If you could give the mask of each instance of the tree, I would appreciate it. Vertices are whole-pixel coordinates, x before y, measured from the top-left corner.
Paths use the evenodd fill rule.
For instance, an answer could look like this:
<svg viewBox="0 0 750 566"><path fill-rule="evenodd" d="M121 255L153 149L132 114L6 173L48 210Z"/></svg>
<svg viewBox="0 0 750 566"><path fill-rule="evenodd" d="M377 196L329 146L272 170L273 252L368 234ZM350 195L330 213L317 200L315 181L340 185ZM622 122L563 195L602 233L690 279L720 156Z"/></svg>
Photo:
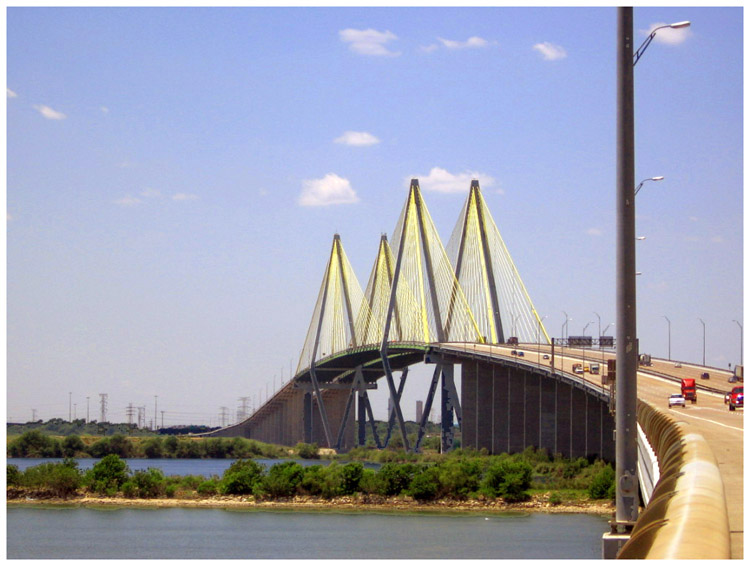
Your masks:
<svg viewBox="0 0 750 566"><path fill-rule="evenodd" d="M86 446L78 435L71 435L64 438L62 442L62 452L64 456L69 457L75 457L77 454L85 452Z"/></svg>
<svg viewBox="0 0 750 566"><path fill-rule="evenodd" d="M409 492L414 499L420 502L434 500L437 496L440 486L438 478L438 471L436 467L429 467L418 473L413 478L409 487Z"/></svg>
<svg viewBox="0 0 750 566"><path fill-rule="evenodd" d="M342 476L341 491L342 495L351 495L359 491L360 491L360 482L363 475L364 467L361 462L349 462L341 468L341 478Z"/></svg>
<svg viewBox="0 0 750 566"><path fill-rule="evenodd" d="M298 443L295 448L299 457L303 459L318 459L319 457L318 445L316 444Z"/></svg>
<svg viewBox="0 0 750 566"><path fill-rule="evenodd" d="M232 495L243 495L252 494L263 478L264 470L262 466L252 460L247 460L241 459L232 463L222 476L221 487L222 493Z"/></svg>
<svg viewBox="0 0 750 566"><path fill-rule="evenodd" d="M594 477L588 489L589 496L593 499L614 499L616 494L615 481L615 472L611 465L607 465L600 470Z"/></svg>
<svg viewBox="0 0 750 566"><path fill-rule="evenodd" d="M86 475L87 484L94 492L106 495L115 495L120 488L128 480L129 469L126 463L120 457L115 454L109 454L96 463Z"/></svg>
<svg viewBox="0 0 750 566"><path fill-rule="evenodd" d="M270 468L268 473L263 479L261 487L262 492L274 498L285 497L291 497L296 493L297 487L301 482L304 474L304 470L303 466L296 462L290 461L275 464Z"/></svg>
<svg viewBox="0 0 750 566"><path fill-rule="evenodd" d="M145 455L148 459L162 458L164 450L162 441L160 437L152 437L145 440L142 444L142 448Z"/></svg>
<svg viewBox="0 0 750 566"><path fill-rule="evenodd" d="M531 487L532 469L531 465L524 461L517 461L507 458L488 466L483 482L483 486L488 494L494 497L500 496L508 502L521 501L528 499L529 495L527 491Z"/></svg>

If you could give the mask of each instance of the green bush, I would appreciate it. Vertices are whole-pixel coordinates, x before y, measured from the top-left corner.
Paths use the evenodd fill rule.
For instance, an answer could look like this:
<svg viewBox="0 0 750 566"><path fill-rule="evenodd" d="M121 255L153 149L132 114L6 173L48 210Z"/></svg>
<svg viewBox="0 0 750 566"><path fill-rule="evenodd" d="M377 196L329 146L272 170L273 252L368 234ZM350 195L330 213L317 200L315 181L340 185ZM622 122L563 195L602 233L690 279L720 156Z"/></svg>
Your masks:
<svg viewBox="0 0 750 566"><path fill-rule="evenodd" d="M23 434L8 445L7 451L10 457L24 457L37 458L58 457L62 456L62 449L59 441L37 430L31 430Z"/></svg>
<svg viewBox="0 0 750 566"><path fill-rule="evenodd" d="M588 490L589 497L593 499L615 499L615 470L609 465L602 468L593 478Z"/></svg>
<svg viewBox="0 0 750 566"><path fill-rule="evenodd" d="M373 495L381 492L381 486L377 474L374 469L365 468L360 479L360 491L365 494Z"/></svg>
<svg viewBox="0 0 750 566"><path fill-rule="evenodd" d="M234 495L245 495L252 494L263 478L264 472L263 467L253 460L247 460L241 459L232 463L223 475L220 489L223 494Z"/></svg>
<svg viewBox="0 0 750 566"><path fill-rule="evenodd" d="M6 482L7 486L19 486L22 477L22 473L16 465L6 464Z"/></svg>
<svg viewBox="0 0 750 566"><path fill-rule="evenodd" d="M271 467L261 483L258 492L273 498L290 497L294 495L303 477L303 468L299 463L289 461L275 464Z"/></svg>
<svg viewBox="0 0 750 566"><path fill-rule="evenodd" d="M157 498L163 496L166 491L166 478L161 470L150 467L147 471L139 470L135 472L123 485L123 491L127 496L143 498ZM132 483L134 495L128 495L126 491L127 486Z"/></svg>
<svg viewBox="0 0 750 566"><path fill-rule="evenodd" d="M128 479L129 469L126 463L117 454L110 454L105 456L88 471L85 477L85 482L91 490L96 493L113 496L117 493Z"/></svg>
<svg viewBox="0 0 750 566"><path fill-rule="evenodd" d="M116 455L122 458L128 458L133 456L135 452L132 442L125 436L119 433L108 437L104 437L93 443L88 450L92 457L97 458L102 458L108 455Z"/></svg>
<svg viewBox="0 0 750 566"><path fill-rule="evenodd" d="M341 477L342 481L341 486L341 495L351 495L359 491L360 491L360 483L363 475L364 467L362 463L358 462L351 462L341 467Z"/></svg>
<svg viewBox="0 0 750 566"><path fill-rule="evenodd" d="M305 459L319 459L319 449L317 444L298 443L295 448L295 450L300 458Z"/></svg>
<svg viewBox="0 0 750 566"><path fill-rule="evenodd" d="M82 453L86 453L86 446L78 435L71 435L64 438L62 442L62 452L65 457L75 457Z"/></svg>
<svg viewBox="0 0 750 566"><path fill-rule="evenodd" d="M305 466L303 471L303 475L298 486L298 492L303 495L318 496L322 494L325 481L324 469L322 465L316 464L317 465Z"/></svg>
<svg viewBox="0 0 750 566"><path fill-rule="evenodd" d="M152 459L161 458L164 456L164 449L162 439L158 437L152 437L147 439L141 443L141 448L146 458Z"/></svg>
<svg viewBox="0 0 750 566"><path fill-rule="evenodd" d="M481 461L477 458L463 458L458 460L450 459L440 464L438 474L440 491L438 497L449 497L457 499L465 499L477 491L480 487L482 475L482 466Z"/></svg>
<svg viewBox="0 0 750 566"><path fill-rule="evenodd" d="M562 502L562 496L558 493L560 492L552 492L549 497L548 500L549 503L554 506L560 505Z"/></svg>
<svg viewBox="0 0 750 566"><path fill-rule="evenodd" d="M532 469L531 465L524 461L517 461L507 458L489 466L483 479L482 486L487 494L493 497L500 497L509 502L522 501L529 498L528 490L531 485Z"/></svg>
<svg viewBox="0 0 750 566"><path fill-rule="evenodd" d="M406 464L388 463L383 465L377 473L380 480L381 494L387 496L399 495L408 489L416 469L413 464Z"/></svg>
<svg viewBox="0 0 750 566"><path fill-rule="evenodd" d="M436 499L439 491L440 485L438 477L439 470L435 467L429 467L415 475L412 480L409 487L409 494L416 500L422 502Z"/></svg>
<svg viewBox="0 0 750 566"><path fill-rule="evenodd" d="M164 439L163 444L163 451L165 456L173 457L176 455L178 446L178 440L176 436L170 435Z"/></svg>
<svg viewBox="0 0 750 566"><path fill-rule="evenodd" d="M217 479L212 478L207 480L206 480L199 484L196 489L197 493L203 496L210 496L215 495L219 493L220 485Z"/></svg>
<svg viewBox="0 0 750 566"><path fill-rule="evenodd" d="M41 493L45 493L53 496L66 498L76 493L82 482L82 477L77 467L77 461L66 458L63 462L55 463L45 463L31 467L24 471L18 479L20 485L34 490Z"/></svg>

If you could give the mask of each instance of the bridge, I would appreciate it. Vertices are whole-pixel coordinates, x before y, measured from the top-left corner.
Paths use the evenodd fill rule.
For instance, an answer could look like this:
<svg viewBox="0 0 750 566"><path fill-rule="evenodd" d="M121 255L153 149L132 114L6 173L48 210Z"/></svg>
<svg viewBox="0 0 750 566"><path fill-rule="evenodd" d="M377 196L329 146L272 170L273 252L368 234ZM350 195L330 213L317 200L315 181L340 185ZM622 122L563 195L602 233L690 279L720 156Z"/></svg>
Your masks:
<svg viewBox="0 0 750 566"><path fill-rule="evenodd" d="M598 457L610 462L615 459L614 424L616 376L605 368L614 357L611 341L595 340L583 344L549 338L484 200L477 180L473 181L448 245L444 248L422 197L417 179L413 179L393 235L395 255L386 235L382 235L366 287L363 291L349 262L339 235L335 236L295 376L244 421L216 431L211 436L240 436L285 445L308 442L344 451L365 443L368 426L378 447L385 447L396 430L407 450L419 451L433 403L439 404L442 451L452 449L454 422L458 423L463 448L485 449L490 453L519 452L532 445L566 457ZM723 405L723 389L700 384L699 403L676 411L666 408L668 395L679 390L679 378L710 372L712 386L729 378L727 372L654 359L653 366L642 367L638 375L639 480L645 509L630 538L617 544L620 557L703 558L743 557L742 493L743 443L742 411L730 413ZM424 409L414 444L409 442L400 401L410 366L420 363L434 364L433 378L425 386ZM368 394L384 378L390 400L387 435L379 439ZM599 375L577 372L572 365L596 362L603 368ZM460 392L453 372L460 366Z"/></svg>

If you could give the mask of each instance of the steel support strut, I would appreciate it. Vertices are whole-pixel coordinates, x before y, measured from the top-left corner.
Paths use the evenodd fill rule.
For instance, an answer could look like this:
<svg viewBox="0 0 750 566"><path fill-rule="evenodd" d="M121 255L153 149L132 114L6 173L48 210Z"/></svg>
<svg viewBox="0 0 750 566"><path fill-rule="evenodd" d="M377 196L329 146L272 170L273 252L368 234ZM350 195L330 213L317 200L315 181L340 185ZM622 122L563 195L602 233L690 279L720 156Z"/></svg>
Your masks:
<svg viewBox="0 0 750 566"><path fill-rule="evenodd" d="M395 408L392 406L389 412L388 423L386 437L384 443L384 447L388 447L391 436L396 414L395 413ZM397 392L397 402L401 403L400 402L404 387L408 371L408 367L403 369Z"/></svg>

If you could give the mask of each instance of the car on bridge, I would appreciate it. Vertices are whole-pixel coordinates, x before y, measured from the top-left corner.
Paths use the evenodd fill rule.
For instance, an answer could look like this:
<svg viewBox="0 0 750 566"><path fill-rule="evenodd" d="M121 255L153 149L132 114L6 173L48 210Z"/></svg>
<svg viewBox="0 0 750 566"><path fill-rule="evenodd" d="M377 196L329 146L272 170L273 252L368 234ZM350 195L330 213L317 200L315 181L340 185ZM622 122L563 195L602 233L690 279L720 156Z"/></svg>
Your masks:
<svg viewBox="0 0 750 566"><path fill-rule="evenodd" d="M730 411L734 411L737 408L744 408L744 386L739 386L733 388L731 392L728 395L728 400L726 395L725 398L725 403L728 403Z"/></svg>
<svg viewBox="0 0 750 566"><path fill-rule="evenodd" d="M701 375L701 379L708 379L710 378L710 374L707 372L703 372Z"/></svg>
<svg viewBox="0 0 750 566"><path fill-rule="evenodd" d="M686 401L682 394L676 393L678 394L671 394L668 400L668 406L671 410L672 407L679 406L686 407Z"/></svg>

